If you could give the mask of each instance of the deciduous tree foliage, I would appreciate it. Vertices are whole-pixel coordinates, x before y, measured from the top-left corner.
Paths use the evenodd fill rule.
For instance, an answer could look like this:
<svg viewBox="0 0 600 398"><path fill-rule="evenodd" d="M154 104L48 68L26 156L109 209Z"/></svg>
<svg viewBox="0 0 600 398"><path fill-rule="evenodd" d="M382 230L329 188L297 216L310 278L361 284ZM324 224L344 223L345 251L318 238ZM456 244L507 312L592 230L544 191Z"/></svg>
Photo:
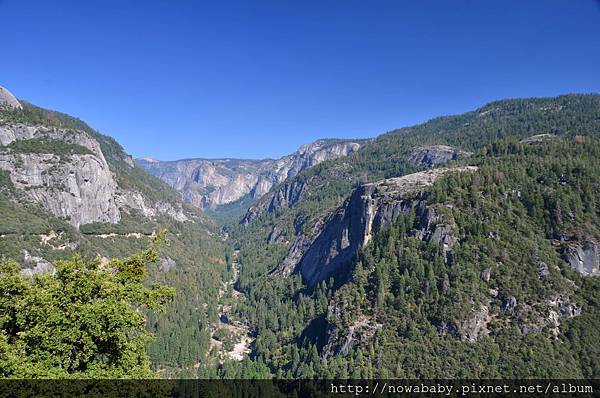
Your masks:
<svg viewBox="0 0 600 398"><path fill-rule="evenodd" d="M38 274L32 277L21 274L19 265L12 261L3 261L0 265L0 377L21 378L151 378L156 374L151 370L146 348L151 336L146 330L145 312L149 309L160 311L174 296L174 289L160 285L145 286L144 282L148 274L147 265L158 260L158 245L164 237L164 233L158 235L147 250L123 259L116 259L104 264L100 259L88 260L78 257L68 261L56 261L54 274Z"/></svg>

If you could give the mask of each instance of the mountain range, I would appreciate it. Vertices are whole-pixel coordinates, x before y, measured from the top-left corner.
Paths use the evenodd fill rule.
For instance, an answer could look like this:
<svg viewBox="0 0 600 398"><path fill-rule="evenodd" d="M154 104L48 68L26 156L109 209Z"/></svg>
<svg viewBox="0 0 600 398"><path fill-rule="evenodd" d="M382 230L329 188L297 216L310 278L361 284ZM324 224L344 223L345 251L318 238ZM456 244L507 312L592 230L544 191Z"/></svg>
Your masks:
<svg viewBox="0 0 600 398"><path fill-rule="evenodd" d="M496 101L461 115L445 116L368 139L315 141L280 159L192 159L161 161L151 158L133 159L115 140L94 130L81 120L19 100L0 87L0 254L19 262L24 279L55 273L54 262L78 255L108 261L143 249L162 230L166 230L169 243L150 270L149 281L176 287L175 300L162 315L149 310L145 321L155 338L146 348L153 369L162 377L289 378L557 377L562 378L600 377L600 173L600 94L583 94ZM15 342L19 337L8 326L0 320L0 329Z"/></svg>
<svg viewBox="0 0 600 398"><path fill-rule="evenodd" d="M184 201L200 208L214 208L218 206L248 199L255 200L270 191L272 187L308 168L325 161L334 159L354 153L360 146L362 140L348 141L329 139L323 139L310 144L302 145L295 153L275 160L271 159L257 160L229 159L190 159L171 161L161 161L151 158L136 159L136 163L150 173L160 178L181 193Z"/></svg>

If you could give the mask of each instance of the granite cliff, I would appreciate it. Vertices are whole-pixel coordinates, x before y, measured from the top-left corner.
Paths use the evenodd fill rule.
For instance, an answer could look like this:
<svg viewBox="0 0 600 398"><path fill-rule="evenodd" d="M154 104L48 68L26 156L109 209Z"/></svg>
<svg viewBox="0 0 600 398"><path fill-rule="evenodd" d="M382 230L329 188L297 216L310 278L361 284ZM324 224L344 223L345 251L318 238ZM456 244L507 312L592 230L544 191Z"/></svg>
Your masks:
<svg viewBox="0 0 600 398"><path fill-rule="evenodd" d="M238 201L246 198L257 199L267 193L276 185L308 168L325 161L334 159L354 153L361 146L359 142L335 140L319 140L310 144L301 146L295 153L278 159L253 160L233 159L189 159L173 161L161 161L150 158L136 159L137 164L154 175L160 178L181 193L183 200L199 208L210 208Z"/></svg>
<svg viewBox="0 0 600 398"><path fill-rule="evenodd" d="M422 229L413 231L421 240L434 240L444 245L445 250L449 250L457 239L452 233L452 225L444 220L433 208L426 208L422 198L422 191L441 177L451 172L467 172L477 170L472 166L452 168L440 168L421 172L364 185L354 190L345 203L325 220L320 220L314 225L310 234L300 234L292 244L288 254L275 273L289 276L293 272L300 272L308 285L313 286L333 275L342 280L346 278L358 256L359 252L369 241L374 234L386 228L400 215L419 209L419 213L423 214Z"/></svg>
<svg viewBox="0 0 600 398"><path fill-rule="evenodd" d="M569 264L573 268L580 273L587 276L600 276L600 245L593 241L586 241L582 242L575 242L567 249L563 255L564 258Z"/></svg>
<svg viewBox="0 0 600 398"><path fill-rule="evenodd" d="M139 211L147 217L153 217L159 214L166 214L180 221L187 219L180 205L163 202L152 202L138 191L121 188L114 174L111 170L98 141L85 131L46 126L7 122L0 120L0 169L8 172L12 186L28 200L39 205L53 215L66 220L75 227L91 223L118 223L121 219L122 212Z"/></svg>
<svg viewBox="0 0 600 398"><path fill-rule="evenodd" d="M0 106L6 106L18 109L22 109L22 105L20 103L12 93L5 88L1 86L0 87Z"/></svg>

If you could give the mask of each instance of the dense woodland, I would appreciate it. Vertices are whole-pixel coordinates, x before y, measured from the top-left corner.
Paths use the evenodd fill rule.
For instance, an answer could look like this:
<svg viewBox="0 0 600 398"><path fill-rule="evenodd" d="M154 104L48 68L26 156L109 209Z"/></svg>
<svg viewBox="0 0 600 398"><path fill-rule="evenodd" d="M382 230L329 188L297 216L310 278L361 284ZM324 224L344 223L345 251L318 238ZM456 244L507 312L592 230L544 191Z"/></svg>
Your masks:
<svg viewBox="0 0 600 398"><path fill-rule="evenodd" d="M554 99L500 101L463 115L435 119L427 123L385 134L350 158L321 164L296 177L311 187L298 205L262 216L248 227L231 227L236 232L243 265L239 284L249 300L238 307L239 317L250 320L257 336L254 358L268 366L276 377L347 377L476 376L486 377L515 376L598 377L597 349L594 342L598 340L598 278L578 276L560 257L566 240L598 239L599 164L600 96L584 96L565 96ZM403 219L371 242L354 268L352 281L341 289L335 281L324 282L312 291L305 288L298 274L286 279L268 276L287 253L285 246L267 243L274 224L285 230L289 238L341 204L349 191L358 184L415 171L415 166L404 160L412 147L430 144L447 144L475 152L473 157L454 163L480 166L480 171L470 175L448 177L436 183L427 195L429 205L441 210L452 207L447 216L457 224L461 237L451 261L445 263L439 248L406 235L418 217ZM558 339L548 335L550 331L525 335L510 325L514 314L500 314L489 335L474 342L463 341L451 334L442 335L435 326L454 318L468 317L474 302L487 302L490 286L527 303L574 283L573 301L583 306L582 315L562 322ZM372 340L343 357L324 358L322 350L328 327L346 328L363 315L383 325ZM541 282L535 269L538 260L550 265L551 277ZM553 134L559 138L523 145L520 140L538 134ZM504 266L485 283L480 279L481 271L501 262ZM344 318L327 317L335 306L342 306ZM493 300L489 307L502 308L502 296Z"/></svg>
<svg viewBox="0 0 600 398"><path fill-rule="evenodd" d="M24 238L0 241L0 253L18 261L22 247L36 245L35 236L53 230L64 232L64 239L79 239L80 247L67 255L121 257L143 249L151 240L101 239L99 233L166 230L169 243L160 254L177 260L177 267L164 273L151 265L147 281L176 288L174 298L163 313L147 311L147 328L155 337L145 346L155 375L213 378L414 377L600 377L600 278L580 276L562 258L571 242L600 239L600 95L568 95L555 98L498 101L462 115L437 118L426 123L390 132L367 143L352 156L318 164L283 184L302 183L307 187L299 203L265 213L248 225L240 225L238 217L219 226L200 213L195 224L161 220L150 222L132 214L117 225L91 224L77 230L32 208L7 199L17 197L7 176L0 173L1 214L11 214L0 226L2 234L21 234ZM471 157L451 162L450 166L478 165L478 171L444 177L423 193L423 208L435 209L454 229L457 241L449 255L441 245L414 237L424 215L417 211L398 218L390 228L375 235L351 267L350 278L324 281L310 290L297 274L285 277L270 274L290 250L287 242L268 242L274 226L281 228L288 242L336 209L359 184L407 174L422 169L406 159L414 147L441 143L473 152ZM82 129L96 136L121 185L135 187L153 198L179 200L169 187L138 169L125 167L125 153L113 140L99 134L77 120L27 105L24 111L1 115L5 119ZM254 341L250 355L241 362L216 360L212 355L210 328L218 319L217 305L224 303L218 289L230 278L235 249L241 273L234 287L243 293L233 302L232 317L248 326ZM359 322L370 325L373 333L343 354L328 345L328 334L348 329ZM550 309L546 301L555 295L581 309L581 315L561 318L558 326L546 322ZM488 309L485 331L472 340L461 335L461 326L483 307ZM13 275L10 283L31 283L14 275L15 262L4 262L4 272ZM523 138L549 133L555 137L524 144ZM0 335L0 350L10 350L14 341ZM54 261L60 258L41 246L39 253ZM6 371L8 365L0 363L0 375L9 376L21 373ZM47 277L32 285L44 292ZM0 329L9 337L10 322L5 320ZM57 146L56 151L75 150ZM547 270L541 277L540 264Z"/></svg>

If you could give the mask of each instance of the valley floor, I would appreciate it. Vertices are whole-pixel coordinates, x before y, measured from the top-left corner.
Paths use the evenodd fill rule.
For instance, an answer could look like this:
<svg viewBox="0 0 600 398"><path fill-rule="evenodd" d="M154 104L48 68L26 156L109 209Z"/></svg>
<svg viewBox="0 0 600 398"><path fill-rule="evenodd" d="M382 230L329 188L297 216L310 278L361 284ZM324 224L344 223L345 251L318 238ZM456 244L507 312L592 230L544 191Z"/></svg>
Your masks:
<svg viewBox="0 0 600 398"><path fill-rule="evenodd" d="M232 277L228 282L224 283L219 292L220 299L218 320L211 329L211 340L210 342L211 350L215 350L222 363L224 359L229 359L237 361L242 361L246 355L251 352L251 346L256 338L250 335L248 325L236 320L232 319L231 308L244 295L234 287L239 274L239 264L237 260L239 253L236 249L233 254L232 267ZM233 345L233 349L227 349L223 341L219 340L216 335L220 331L226 331L227 337Z"/></svg>

